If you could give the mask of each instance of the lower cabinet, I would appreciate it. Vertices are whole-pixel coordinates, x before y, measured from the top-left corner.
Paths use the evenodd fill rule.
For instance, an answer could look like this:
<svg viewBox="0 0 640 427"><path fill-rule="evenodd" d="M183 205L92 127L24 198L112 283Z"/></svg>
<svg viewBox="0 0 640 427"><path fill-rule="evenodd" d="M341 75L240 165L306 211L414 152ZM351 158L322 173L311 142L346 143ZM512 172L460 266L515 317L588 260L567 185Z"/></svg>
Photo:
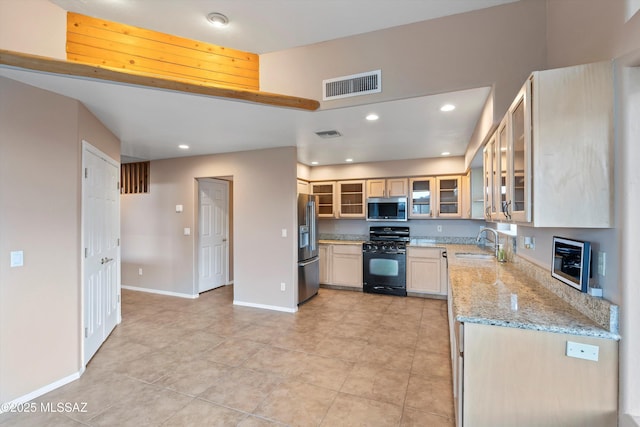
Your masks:
<svg viewBox="0 0 640 427"><path fill-rule="evenodd" d="M617 423L618 357L618 341L608 339L471 323L454 322L451 327L454 396L457 426L489 427L512 426L615 427ZM571 342L597 347L598 353L597 361L566 356L567 347Z"/></svg>
<svg viewBox="0 0 640 427"><path fill-rule="evenodd" d="M353 288L362 289L362 243L355 243L351 244L319 244L320 268L320 283L322 284Z"/></svg>
<svg viewBox="0 0 640 427"><path fill-rule="evenodd" d="M407 281L407 292L412 293L418 293L447 296L447 272L446 259L443 255L444 250L439 248L415 247L409 246L407 249L406 267Z"/></svg>

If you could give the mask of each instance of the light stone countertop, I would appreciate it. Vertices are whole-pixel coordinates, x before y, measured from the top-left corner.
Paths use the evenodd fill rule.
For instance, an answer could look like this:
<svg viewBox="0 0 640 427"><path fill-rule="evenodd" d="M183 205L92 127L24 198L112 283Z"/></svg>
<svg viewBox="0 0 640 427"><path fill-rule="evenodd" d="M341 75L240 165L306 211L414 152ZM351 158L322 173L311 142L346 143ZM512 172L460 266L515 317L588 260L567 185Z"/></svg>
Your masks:
<svg viewBox="0 0 640 427"><path fill-rule="evenodd" d="M603 328L553 293L526 275L512 263L500 263L495 260L467 259L456 257L455 252L483 252L476 245L447 245L449 279L451 288L453 313L457 321L588 336L619 340L620 336Z"/></svg>

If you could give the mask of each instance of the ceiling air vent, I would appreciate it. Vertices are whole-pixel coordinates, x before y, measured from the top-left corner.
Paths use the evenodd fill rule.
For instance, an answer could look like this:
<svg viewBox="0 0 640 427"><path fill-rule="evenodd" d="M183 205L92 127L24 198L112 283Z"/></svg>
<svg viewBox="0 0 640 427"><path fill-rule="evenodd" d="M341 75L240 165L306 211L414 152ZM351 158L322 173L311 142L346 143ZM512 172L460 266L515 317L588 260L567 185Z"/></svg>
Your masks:
<svg viewBox="0 0 640 427"><path fill-rule="evenodd" d="M340 137L341 133L336 130L328 130L326 131L321 131L315 132L319 137L324 138L333 138Z"/></svg>
<svg viewBox="0 0 640 427"><path fill-rule="evenodd" d="M323 100L330 100L381 92L381 70L368 72L324 80L323 81Z"/></svg>

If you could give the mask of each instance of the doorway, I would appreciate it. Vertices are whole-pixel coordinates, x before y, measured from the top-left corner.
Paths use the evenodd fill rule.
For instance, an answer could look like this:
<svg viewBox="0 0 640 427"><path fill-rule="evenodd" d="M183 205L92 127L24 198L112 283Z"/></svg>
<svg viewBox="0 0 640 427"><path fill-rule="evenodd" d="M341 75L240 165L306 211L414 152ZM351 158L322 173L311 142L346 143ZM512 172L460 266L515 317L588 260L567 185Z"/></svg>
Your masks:
<svg viewBox="0 0 640 427"><path fill-rule="evenodd" d="M85 367L121 319L120 292L120 197L119 192L120 164L87 142L83 140L82 151L82 279L83 343L83 362Z"/></svg>
<svg viewBox="0 0 640 427"><path fill-rule="evenodd" d="M202 293L229 283L229 181L210 178L197 179L198 183L198 293Z"/></svg>

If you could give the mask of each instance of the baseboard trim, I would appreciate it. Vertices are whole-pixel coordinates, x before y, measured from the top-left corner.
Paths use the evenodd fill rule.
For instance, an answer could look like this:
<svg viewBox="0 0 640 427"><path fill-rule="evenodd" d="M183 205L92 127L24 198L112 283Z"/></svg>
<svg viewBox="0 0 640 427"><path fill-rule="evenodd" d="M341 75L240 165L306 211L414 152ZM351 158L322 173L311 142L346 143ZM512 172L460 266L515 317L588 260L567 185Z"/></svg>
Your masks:
<svg viewBox="0 0 640 427"><path fill-rule="evenodd" d="M148 288L144 288L131 286L121 285L121 288L124 289L133 291L144 292L163 295L183 298L190 299L195 299L199 298L199 294L194 295L174 292L167 291Z"/></svg>
<svg viewBox="0 0 640 427"><path fill-rule="evenodd" d="M277 306L259 304L234 300L233 303L234 305L250 307L270 310L290 313L294 313L298 311L298 307L292 308Z"/></svg>
<svg viewBox="0 0 640 427"><path fill-rule="evenodd" d="M27 394L2 405L0 408L0 413L9 412L13 409L56 389L59 388L80 378L81 372L80 371L73 374L31 392Z"/></svg>

